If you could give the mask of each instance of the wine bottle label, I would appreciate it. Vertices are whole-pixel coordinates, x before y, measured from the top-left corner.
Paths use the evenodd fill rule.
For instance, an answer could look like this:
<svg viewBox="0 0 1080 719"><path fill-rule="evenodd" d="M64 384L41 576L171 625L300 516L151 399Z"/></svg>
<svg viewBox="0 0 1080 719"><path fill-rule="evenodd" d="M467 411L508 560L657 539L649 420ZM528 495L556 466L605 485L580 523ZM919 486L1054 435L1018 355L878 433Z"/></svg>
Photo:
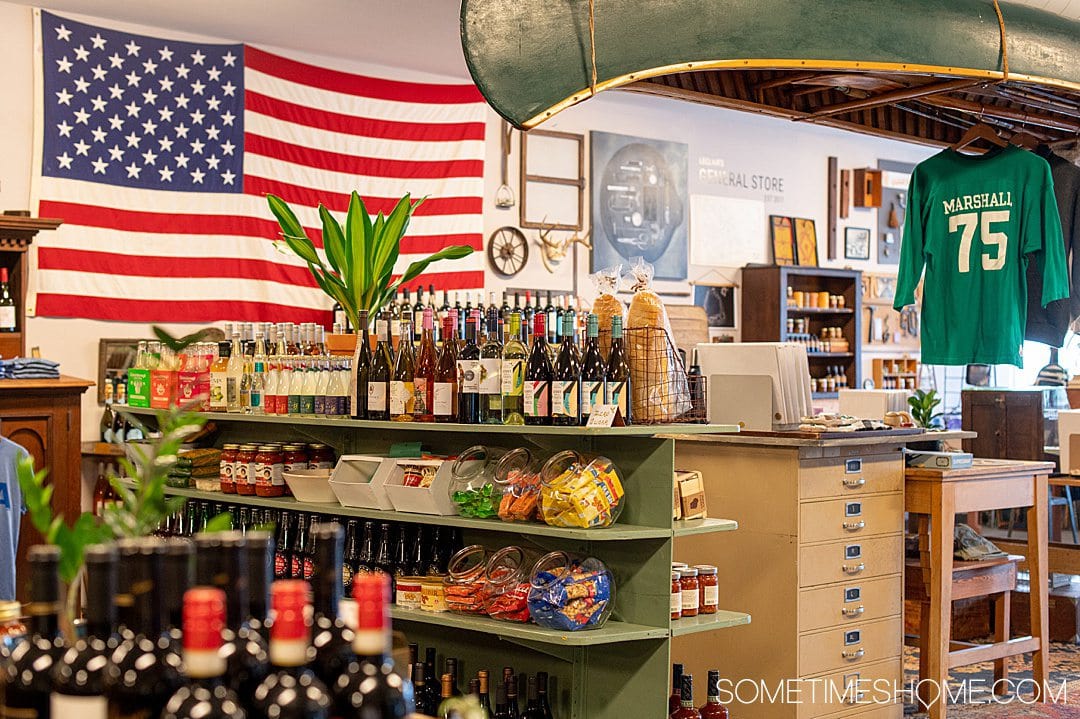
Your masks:
<svg viewBox="0 0 1080 719"><path fill-rule="evenodd" d="M435 382L433 388L433 414L437 416L452 416L454 413L453 403L455 391L455 383Z"/></svg>
<svg viewBox="0 0 1080 719"><path fill-rule="evenodd" d="M593 407L605 403L604 381L589 381L583 380L581 384L581 408L582 414L590 414Z"/></svg>
<svg viewBox="0 0 1080 719"><path fill-rule="evenodd" d="M413 382L393 381L390 384L390 411L391 415L404 415L413 413L415 404L415 390Z"/></svg>
<svg viewBox="0 0 1080 719"><path fill-rule="evenodd" d="M480 392L480 360L460 360L457 362L458 378L458 384L461 393L465 394L476 393Z"/></svg>
<svg viewBox="0 0 1080 719"><path fill-rule="evenodd" d="M695 610L699 608L699 593L697 589L683 589L681 593L682 595L682 605L683 609Z"/></svg>
<svg viewBox="0 0 1080 719"><path fill-rule="evenodd" d="M615 382L609 382L607 386L608 398L608 404L617 405L623 418L627 418L628 384L626 380Z"/></svg>
<svg viewBox="0 0 1080 719"><path fill-rule="evenodd" d="M704 606L719 606L719 586L704 586Z"/></svg>
<svg viewBox="0 0 1080 719"><path fill-rule="evenodd" d="M73 696L60 694L53 691L50 696L50 712L53 717L77 717L81 719L106 719L108 711L108 703L106 698L102 696ZM21 716L18 709L13 713L9 708L7 716L14 718ZM36 716L36 712L31 712L31 715Z"/></svg>
<svg viewBox="0 0 1080 719"><path fill-rule="evenodd" d="M521 359L504 359L501 364L502 386L501 390L503 395L520 396L524 393L524 361Z"/></svg>
<svg viewBox="0 0 1080 719"><path fill-rule="evenodd" d="M371 381L368 385L367 404L367 408L369 412L376 411L384 412L388 410L387 397L388 385L384 382Z"/></svg>
<svg viewBox="0 0 1080 719"><path fill-rule="evenodd" d="M546 380L539 381L524 381L525 416L544 417L550 416L551 412L550 396L552 383Z"/></svg>
<svg viewBox="0 0 1080 719"><path fill-rule="evenodd" d="M580 390L581 386L579 380L555 380L552 384L552 417L575 417L579 415Z"/></svg>
<svg viewBox="0 0 1080 719"><path fill-rule="evenodd" d="M14 306L0 306L0 329L5 330L14 331L16 327L16 312Z"/></svg>
<svg viewBox="0 0 1080 719"><path fill-rule="evenodd" d="M426 415L431 413L432 408L428 406L428 401L427 397L429 381L428 377L416 377L413 382L414 392L414 410L417 415Z"/></svg>
<svg viewBox="0 0 1080 719"><path fill-rule="evenodd" d="M501 359L496 358L492 359L480 359L480 375L479 392L483 395L501 395L501 386L502 382L501 373Z"/></svg>

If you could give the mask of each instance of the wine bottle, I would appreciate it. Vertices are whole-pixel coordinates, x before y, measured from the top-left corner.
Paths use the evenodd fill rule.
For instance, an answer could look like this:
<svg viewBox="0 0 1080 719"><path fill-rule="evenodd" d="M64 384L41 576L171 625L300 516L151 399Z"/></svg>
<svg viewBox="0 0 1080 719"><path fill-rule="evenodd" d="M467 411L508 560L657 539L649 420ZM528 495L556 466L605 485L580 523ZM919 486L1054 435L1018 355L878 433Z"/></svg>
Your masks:
<svg viewBox="0 0 1080 719"><path fill-rule="evenodd" d="M424 575L425 563L423 537L423 529L421 525L416 528L415 540L412 546L412 551L409 560L409 570L407 574L414 577Z"/></svg>
<svg viewBox="0 0 1080 719"><path fill-rule="evenodd" d="M508 330L502 352L501 371L502 415L502 423L508 425L524 425L524 385L525 365L528 355L527 349L521 340L521 313L513 310L508 319Z"/></svg>
<svg viewBox="0 0 1080 719"><path fill-rule="evenodd" d="M303 545L302 560L303 573L301 578L310 582L314 577L317 545L317 529L319 520L317 515L312 514L309 519L309 523L305 541Z"/></svg>
<svg viewBox="0 0 1080 719"><path fill-rule="evenodd" d="M533 343L526 366L523 392L524 402L524 419L526 425L551 425L551 395L553 372L551 361L547 346L545 327L545 313L537 313L534 318L534 334Z"/></svg>
<svg viewBox="0 0 1080 719"><path fill-rule="evenodd" d="M58 718L103 719L107 716L107 701L105 697L105 668L108 658L118 645L119 638L116 633L114 596L117 582L117 552L113 545L90 545L84 551L86 579L85 637L81 637L60 656L52 670L51 716Z"/></svg>
<svg viewBox="0 0 1080 719"><path fill-rule="evenodd" d="M337 614L342 597L341 569L344 557L343 545L344 533L339 523L319 523L314 530L316 552L312 591L314 613L312 643L315 649L315 655L311 665L316 674L328 687L333 685L348 666L352 658L353 632Z"/></svg>
<svg viewBox="0 0 1080 719"><path fill-rule="evenodd" d="M9 284L9 271L7 267L0 267L0 332L9 333L13 333L18 330L17 323L17 308L15 300Z"/></svg>
<svg viewBox="0 0 1080 719"><path fill-rule="evenodd" d="M414 693L414 697L415 709L417 713L427 716L433 716L437 709L437 702L434 704L429 703L426 683L425 666L422 662L413 665L411 674Z"/></svg>
<svg viewBox="0 0 1080 719"><path fill-rule="evenodd" d="M450 684L451 688L451 696L462 696L462 693L458 686L458 660L454 657L448 657L445 661L446 674L450 676L451 680Z"/></svg>
<svg viewBox="0 0 1080 719"><path fill-rule="evenodd" d="M549 700L548 691L548 683L549 677L547 672L537 672L537 702L541 712L543 719L553 719L553 716Z"/></svg>
<svg viewBox="0 0 1080 719"><path fill-rule="evenodd" d="M393 574L395 585L399 578L409 575L411 560L409 550L409 544L406 537L406 525L399 525L397 540L394 545L394 569Z"/></svg>
<svg viewBox="0 0 1080 719"><path fill-rule="evenodd" d="M502 393L502 361L503 347L500 342L498 329L499 321L498 309L489 305L487 317L487 338L480 350L480 379L479 383L480 403L479 422L487 424L503 424Z"/></svg>
<svg viewBox="0 0 1080 719"><path fill-rule="evenodd" d="M611 319L612 344L607 365L607 399L609 404L617 405L626 425L632 425L631 378L626 350L623 335L622 318L615 314Z"/></svg>
<svg viewBox="0 0 1080 719"><path fill-rule="evenodd" d="M551 412L552 424L559 426L572 426L581 424L581 363L577 345L574 339L573 323L575 318L570 310L563 314L562 342L554 366L554 377L551 394Z"/></svg>
<svg viewBox="0 0 1080 719"><path fill-rule="evenodd" d="M424 308L422 318L423 328L420 340L420 347L414 375L415 405L414 411L416 420L422 422L434 422L433 401L433 396L438 355L434 339L434 325L433 308L429 306ZM434 295L432 294L432 304L434 304Z"/></svg>
<svg viewBox="0 0 1080 719"><path fill-rule="evenodd" d="M543 711L539 704L538 685L536 676L529 676L527 680L527 698L525 710L522 714L523 719L543 719Z"/></svg>
<svg viewBox="0 0 1080 719"><path fill-rule="evenodd" d="M246 714L235 692L226 685L227 660L223 651L223 631L225 623L225 593L219 589L201 587L187 591L183 598L183 656L188 682L177 690L168 701L162 714L161 719L246 719Z"/></svg>
<svg viewBox="0 0 1080 719"><path fill-rule="evenodd" d="M433 414L436 422L447 423L456 422L458 413L457 382L457 319L456 310L451 309L444 320L442 349L436 367L433 394Z"/></svg>
<svg viewBox="0 0 1080 719"><path fill-rule="evenodd" d="M415 402L415 386L414 382L415 362L411 322L403 320L401 324L401 338L399 342L398 354L394 365L393 376L389 386L390 396L390 420L398 422L414 422Z"/></svg>
<svg viewBox="0 0 1080 719"><path fill-rule="evenodd" d="M371 573L377 571L375 562L374 539L374 523L366 520L364 524L362 549L360 553L356 570L357 574Z"/></svg>
<svg viewBox="0 0 1080 719"><path fill-rule="evenodd" d="M228 362L226 366L226 410L231 413L238 413L242 412L241 384L244 373L244 357L240 342L240 334L234 331L231 339L232 341Z"/></svg>
<svg viewBox="0 0 1080 719"><path fill-rule="evenodd" d="M404 719L414 711L414 688L411 682L395 672L391 655L391 625L389 611L391 592L390 578L382 573L359 576L354 584L354 598L357 604L357 627L353 644L355 659L340 676L335 684L335 700L339 715L361 719Z"/></svg>
<svg viewBox="0 0 1080 719"><path fill-rule="evenodd" d="M474 424L479 422L480 411L480 362L481 352L476 340L479 330L479 317L474 314L467 323L465 333L465 344L459 353L457 362L458 378L458 422L466 424Z"/></svg>
<svg viewBox="0 0 1080 719"><path fill-rule="evenodd" d="M302 580L282 580L274 583L271 590L272 606L275 619L272 625L269 656L272 669L251 696L251 709L257 719L329 719L333 705L330 693L324 683L306 666L311 642L311 620L308 615L307 596L309 585Z"/></svg>
<svg viewBox="0 0 1080 719"><path fill-rule="evenodd" d="M479 705L485 719L489 719L492 715L492 708L490 703L489 690L489 674L487 670L480 670L477 674Z"/></svg>
<svg viewBox="0 0 1080 719"><path fill-rule="evenodd" d="M267 646L269 641L268 616L270 587L273 580L275 561L273 537L269 531L251 530L245 534L245 551L248 557L249 579L249 600L248 621L251 631L259 635ZM254 522L257 527L261 522Z"/></svg>
<svg viewBox="0 0 1080 719"><path fill-rule="evenodd" d="M244 535L237 531L211 533L199 533L194 539L197 554L196 573L197 585L221 589L226 595L226 626L223 634L224 652L227 660L227 684L240 696L247 697L268 673L267 647L261 635L251 630L248 621L250 602L247 560Z"/></svg>
<svg viewBox="0 0 1080 719"><path fill-rule="evenodd" d="M449 719L454 716L453 701L454 697L453 688L453 677L448 673L441 674L441 684L440 703L436 715L440 719Z"/></svg>
<svg viewBox="0 0 1080 719"><path fill-rule="evenodd" d="M495 694L495 703L493 719L508 719L509 716L507 708L507 689L505 684L501 684L496 687Z"/></svg>
<svg viewBox="0 0 1080 719"><path fill-rule="evenodd" d="M509 680L505 682L507 694L507 719L519 719L521 712L519 702L519 690L517 676L511 676Z"/></svg>
<svg viewBox="0 0 1080 719"><path fill-rule="evenodd" d="M439 708L441 689L440 680L436 673L436 648L429 647L425 654L424 669L425 685L422 692L414 687L417 705L417 712L434 716ZM422 703L424 709L420 708Z"/></svg>
<svg viewBox="0 0 1080 719"><path fill-rule="evenodd" d="M670 715L670 719L701 719L701 715L694 705L693 692L692 675L688 674L683 674L680 696L680 705L678 709Z"/></svg>
<svg viewBox="0 0 1080 719"><path fill-rule="evenodd" d="M367 418L367 399L372 358L369 343L368 312L361 309L358 313L358 326L356 330L357 338L357 349L354 356L354 362L356 373L355 387L356 391L356 400L352 408L352 413L355 418L362 419Z"/></svg>
<svg viewBox="0 0 1080 719"><path fill-rule="evenodd" d="M131 621L106 666L106 691L109 719L142 719L159 715L172 695L183 685L182 660L179 646L164 624L164 607L161 584L163 549L160 539L119 539L117 546L121 565L131 567L126 574L131 583L120 587L119 596L132 604Z"/></svg>
<svg viewBox="0 0 1080 719"><path fill-rule="evenodd" d="M390 419L389 406L389 388L392 375L393 362L391 349L392 341L390 332L391 321L387 313L383 311L376 323L377 345L372 356L367 398L367 419L385 421Z"/></svg>
<svg viewBox="0 0 1080 719"><path fill-rule="evenodd" d="M581 404L582 424L586 424L593 408L600 404L607 404L606 384L607 366L601 354L598 337L598 317L591 313L587 316L587 335L582 363L581 382Z"/></svg>
<svg viewBox="0 0 1080 719"><path fill-rule="evenodd" d="M720 701L720 672L717 670L708 670L707 697L707 702L698 709L702 719L729 719L729 714L728 710Z"/></svg>
<svg viewBox="0 0 1080 719"><path fill-rule="evenodd" d="M681 707L682 678L684 666L680 663L672 663L672 691L669 697L669 715L673 714Z"/></svg>

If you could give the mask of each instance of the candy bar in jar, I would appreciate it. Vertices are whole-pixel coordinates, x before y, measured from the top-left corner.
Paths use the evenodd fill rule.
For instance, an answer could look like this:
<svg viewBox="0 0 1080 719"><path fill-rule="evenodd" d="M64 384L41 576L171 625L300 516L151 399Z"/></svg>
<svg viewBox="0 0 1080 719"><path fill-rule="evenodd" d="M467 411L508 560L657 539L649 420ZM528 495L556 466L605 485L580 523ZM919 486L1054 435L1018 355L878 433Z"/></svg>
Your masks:
<svg viewBox="0 0 1080 719"><path fill-rule="evenodd" d="M528 599L529 612L534 622L546 628L563 631L576 631L602 627L612 612L615 596L615 583L610 571L603 562L593 557L584 557L562 551L554 551L542 557L533 568Z"/></svg>
<svg viewBox="0 0 1080 719"><path fill-rule="evenodd" d="M540 488L540 472L542 461L525 448L517 448L504 455L495 468L495 482L503 488L498 509L498 516L504 521L530 521L538 518L538 511Z"/></svg>
<svg viewBox="0 0 1080 719"><path fill-rule="evenodd" d="M555 455L545 464L540 474L541 485L540 500L541 516L547 524L557 527L578 528L598 528L609 527L617 521L625 503L625 493L618 469L610 459L601 456L589 457L572 450L566 450Z"/></svg>
<svg viewBox="0 0 1080 719"><path fill-rule="evenodd" d="M484 607L488 615L496 619L523 623L529 621L528 597L531 586L530 582L532 570L536 560L536 555L516 546L509 546L494 553L488 563L485 572Z"/></svg>
<svg viewBox="0 0 1080 719"><path fill-rule="evenodd" d="M448 566L448 576L445 588L446 604L448 611L465 614L486 614L484 603L485 573L489 557L486 549L480 545L469 545L457 552L450 560Z"/></svg>
<svg viewBox="0 0 1080 719"><path fill-rule="evenodd" d="M451 481L449 487L450 496L462 516L482 518L488 518L497 516L504 486L495 481L495 469L499 461L506 453L504 448L475 445L461 452L451 467Z"/></svg>

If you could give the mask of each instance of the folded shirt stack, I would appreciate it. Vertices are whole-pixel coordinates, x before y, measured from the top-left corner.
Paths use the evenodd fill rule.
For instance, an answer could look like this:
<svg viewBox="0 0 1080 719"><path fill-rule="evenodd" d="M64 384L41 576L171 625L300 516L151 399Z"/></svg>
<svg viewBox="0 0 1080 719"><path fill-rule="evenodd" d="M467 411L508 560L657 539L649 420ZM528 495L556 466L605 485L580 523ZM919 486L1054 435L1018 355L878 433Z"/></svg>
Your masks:
<svg viewBox="0 0 1080 719"><path fill-rule="evenodd" d="M59 363L49 360L37 358L14 358L6 360L0 359L0 379L58 379L60 375L59 370Z"/></svg>

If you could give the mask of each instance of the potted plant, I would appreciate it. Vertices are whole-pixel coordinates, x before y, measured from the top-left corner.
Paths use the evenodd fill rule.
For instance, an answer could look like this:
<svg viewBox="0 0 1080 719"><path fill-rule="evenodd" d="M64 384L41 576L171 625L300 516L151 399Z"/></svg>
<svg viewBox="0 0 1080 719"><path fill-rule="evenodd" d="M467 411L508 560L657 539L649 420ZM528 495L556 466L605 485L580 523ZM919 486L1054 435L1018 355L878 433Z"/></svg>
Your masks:
<svg viewBox="0 0 1080 719"><path fill-rule="evenodd" d="M927 430L935 428L939 425L943 413L935 411L941 403L941 399L937 394L936 390L924 391L920 389L915 391L914 395L908 398L908 402L911 412L912 419L917 426ZM929 451L941 451L944 443L939 440L930 440L925 442L911 443L907 446L911 449Z"/></svg>
<svg viewBox="0 0 1080 719"><path fill-rule="evenodd" d="M408 193L402 197L387 216L380 212L373 220L358 193L353 191L344 224L339 223L323 203L317 207L321 221L325 263L293 211L285 201L273 194L267 195L269 206L281 228L284 241L290 250L304 261L321 289L344 309L357 333L366 332L366 327L360 328L359 312L368 311L369 322L374 312L391 301L400 285L410 282L438 260L463 258L475 251L471 247L459 245L448 246L421 260L413 262L397 280L392 281L392 273L399 255L400 243L416 210L425 200L413 201Z"/></svg>

